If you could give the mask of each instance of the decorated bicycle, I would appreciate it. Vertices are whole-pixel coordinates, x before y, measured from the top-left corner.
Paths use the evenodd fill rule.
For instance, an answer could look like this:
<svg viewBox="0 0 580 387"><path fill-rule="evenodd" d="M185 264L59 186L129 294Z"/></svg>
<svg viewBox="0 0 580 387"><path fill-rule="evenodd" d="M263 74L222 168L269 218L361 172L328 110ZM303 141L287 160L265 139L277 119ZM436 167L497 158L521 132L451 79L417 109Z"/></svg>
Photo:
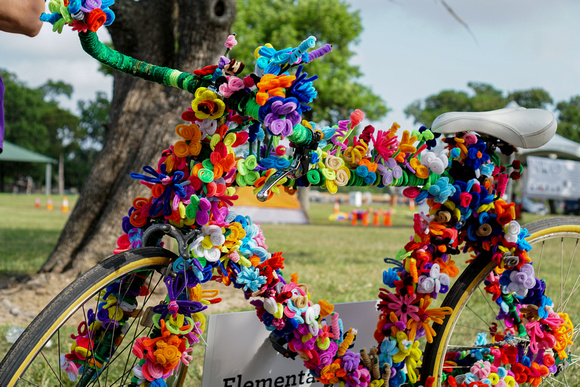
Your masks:
<svg viewBox="0 0 580 387"><path fill-rule="evenodd" d="M517 109L472 114L450 113L439 117L430 128L400 132L397 123L385 130L361 125L365 115L359 109L335 125L321 125L301 119L317 97L316 76L307 73L308 63L332 52L332 45L317 46L313 36L294 47L278 49L270 44L259 46L254 53L255 65L251 71L235 55L236 38L232 34L225 43L226 51L218 63L187 73L146 64L112 50L98 41L96 29L113 21L112 0L86 4L80 1L49 1L51 13L42 17L60 30L66 24L77 30L85 51L106 65L139 77L190 91L194 97L182 116L184 123L172 128L181 139L168 147L155 164L130 174L150 189L150 196L136 198L124 219L115 255L80 277L55 302L59 309L44 311L29 327L2 362L0 380L7 385L33 383L36 370L30 366L41 353L60 384L154 386L181 385L193 348L203 340L206 307L219 301L216 292L201 289L203 284L214 280L240 290L253 306L278 350L288 357L299 357L315 380L326 385L357 386L441 385L452 386L515 386L526 383L536 386L561 374L574 362L571 352L576 330L568 315L546 295L546 282L535 277L529 232L516 221L515 205L504 200L508 179L519 179L523 167L516 161L502 166L499 154L511 155L515 146L538 147L555 133L555 118L546 111ZM375 332L376 346L355 353L351 348L358 331L344 326L332 303L315 298L314 290L301 283L297 274L285 275L283 252L270 252L259 225L235 212L236 188L250 186L262 202L282 190L293 192L304 186L323 187L333 194L342 186L405 186L404 196L429 203L429 212L414 215L413 234L383 273L384 288L378 293L380 317ZM483 288L495 310L494 320L462 340L464 347L455 349L448 344L462 310L475 290ZM59 350L54 368L43 352L47 342L79 310L81 320L66 349ZM558 221L546 229L545 224L533 226L537 240L563 232L574 235L580 231L573 221L562 228ZM452 279L460 275L454 256L467 252L471 263L451 289ZM161 237L166 234L178 240L178 255L161 248ZM155 277L168 288L165 300L155 300ZM129 354L122 371L110 371L122 353ZM434 307L434 300L448 293L442 305Z"/></svg>

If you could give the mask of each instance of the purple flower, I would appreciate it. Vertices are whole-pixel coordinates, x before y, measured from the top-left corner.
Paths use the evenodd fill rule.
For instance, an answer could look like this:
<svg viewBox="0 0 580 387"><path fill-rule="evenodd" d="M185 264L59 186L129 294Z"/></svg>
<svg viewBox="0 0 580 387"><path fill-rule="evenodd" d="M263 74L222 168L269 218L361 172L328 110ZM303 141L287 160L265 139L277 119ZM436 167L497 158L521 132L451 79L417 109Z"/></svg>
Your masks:
<svg viewBox="0 0 580 387"><path fill-rule="evenodd" d="M383 185L387 186L391 184L395 180L401 178L403 173L402 169L398 164L393 158L389 158L386 162L386 165L379 163L377 168L377 172L382 176L382 181Z"/></svg>
<svg viewBox="0 0 580 387"><path fill-rule="evenodd" d="M334 357L337 351L338 347L338 346L335 341L331 341L330 344L329 348L323 351L322 352L319 357L320 357L320 367L322 368L326 366L331 364L334 360Z"/></svg>
<svg viewBox="0 0 580 387"><path fill-rule="evenodd" d="M342 358L342 366L345 371L349 372L353 371L357 369L360 363L360 354L352 352L351 350L347 349L345 353Z"/></svg>
<svg viewBox="0 0 580 387"><path fill-rule="evenodd" d="M260 108L260 117L265 125L273 135L288 136L292 134L294 126L301 122L301 115L297 110L299 103L297 99L293 97L288 98L276 97L272 97L267 101L265 105Z"/></svg>
<svg viewBox="0 0 580 387"><path fill-rule="evenodd" d="M85 0L80 8L80 10L86 13L90 13L93 9L97 8L101 8L101 4L102 4L101 0Z"/></svg>
<svg viewBox="0 0 580 387"><path fill-rule="evenodd" d="M218 63L218 67L221 69L223 69L226 65L230 63L231 60L228 58L224 56L221 56Z"/></svg>

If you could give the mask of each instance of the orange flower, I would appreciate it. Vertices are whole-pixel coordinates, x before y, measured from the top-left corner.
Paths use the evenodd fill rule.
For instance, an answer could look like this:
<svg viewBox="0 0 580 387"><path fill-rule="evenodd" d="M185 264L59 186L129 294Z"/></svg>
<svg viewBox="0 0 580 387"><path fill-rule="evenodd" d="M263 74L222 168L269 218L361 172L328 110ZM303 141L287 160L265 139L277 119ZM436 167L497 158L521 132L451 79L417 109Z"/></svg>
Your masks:
<svg viewBox="0 0 580 387"><path fill-rule="evenodd" d="M433 300L428 296L424 296L420 301L419 310L416 314L420 316L421 320L417 321L411 317L407 323L407 329L410 329L409 338L413 342L415 339L416 333L419 328L424 328L426 338L429 343L431 343L436 333L435 332L431 325L431 321L441 324L446 315L451 314L453 310L449 307L427 309Z"/></svg>
<svg viewBox="0 0 580 387"><path fill-rule="evenodd" d="M177 157L183 158L187 156L195 156L199 154L201 150L201 132L198 125L194 124L187 125L183 124L177 126L175 130L178 135L184 139L184 140L177 141L174 145L174 152Z"/></svg>
<svg viewBox="0 0 580 387"><path fill-rule="evenodd" d="M283 75L265 74L257 85L259 91L256 96L256 102L262 107L271 96L277 96L285 98L284 88L290 87L292 83L297 77L293 75Z"/></svg>
<svg viewBox="0 0 580 387"><path fill-rule="evenodd" d="M417 140L417 135L411 136L408 131L404 131L402 137L399 147L400 152L403 153L412 153L416 152L417 148L413 145Z"/></svg>
<svg viewBox="0 0 580 387"><path fill-rule="evenodd" d="M131 214L130 219L130 223L135 227L142 227L146 224L148 220L149 214L148 212L151 206L152 202L152 197L148 199L143 197L139 197L134 200L132 204L135 209Z"/></svg>
<svg viewBox="0 0 580 387"><path fill-rule="evenodd" d="M321 383L326 384L334 384L339 382L340 380L339 378L346 376L346 371L341 368L341 359L336 359L333 363L329 365L324 367L321 371L320 378L317 378Z"/></svg>

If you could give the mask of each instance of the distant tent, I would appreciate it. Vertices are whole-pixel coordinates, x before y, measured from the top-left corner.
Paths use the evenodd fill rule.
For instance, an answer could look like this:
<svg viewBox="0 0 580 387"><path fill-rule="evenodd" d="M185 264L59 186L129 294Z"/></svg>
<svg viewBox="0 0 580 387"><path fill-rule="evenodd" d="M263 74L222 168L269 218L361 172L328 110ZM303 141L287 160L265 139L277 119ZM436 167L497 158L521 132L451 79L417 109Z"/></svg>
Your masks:
<svg viewBox="0 0 580 387"><path fill-rule="evenodd" d="M56 164L57 160L21 147L4 140L3 151L0 155L0 162L13 162L36 163L46 163L46 194L49 195L51 191L52 164ZM1 173L0 174L0 179L4 179ZM2 185L0 181L0 186ZM0 169L1 171L1 164Z"/></svg>
<svg viewBox="0 0 580 387"><path fill-rule="evenodd" d="M541 157L550 157L555 154L559 159L580 160L580 144L556 134L547 143L540 147L535 149L522 149L518 148L518 156L527 156L529 155Z"/></svg>
<svg viewBox="0 0 580 387"><path fill-rule="evenodd" d="M304 224L310 223L307 214L303 210L296 195L291 195L280 189L280 195L274 194L272 198L263 203L257 200L252 187L241 187L236 190L239 198L234 204L233 211L240 215L249 216L253 222L260 223Z"/></svg>

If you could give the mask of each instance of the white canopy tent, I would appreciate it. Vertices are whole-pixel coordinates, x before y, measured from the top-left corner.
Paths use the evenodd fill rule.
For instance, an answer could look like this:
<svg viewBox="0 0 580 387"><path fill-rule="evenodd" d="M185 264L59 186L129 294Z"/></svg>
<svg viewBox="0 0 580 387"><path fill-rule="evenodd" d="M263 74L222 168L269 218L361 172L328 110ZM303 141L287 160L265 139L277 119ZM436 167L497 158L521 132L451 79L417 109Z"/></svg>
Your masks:
<svg viewBox="0 0 580 387"><path fill-rule="evenodd" d="M554 137L542 146L536 149L527 149L519 148L515 158L522 159L530 155L541 157L545 157L580 161L580 144L556 134L555 133Z"/></svg>

